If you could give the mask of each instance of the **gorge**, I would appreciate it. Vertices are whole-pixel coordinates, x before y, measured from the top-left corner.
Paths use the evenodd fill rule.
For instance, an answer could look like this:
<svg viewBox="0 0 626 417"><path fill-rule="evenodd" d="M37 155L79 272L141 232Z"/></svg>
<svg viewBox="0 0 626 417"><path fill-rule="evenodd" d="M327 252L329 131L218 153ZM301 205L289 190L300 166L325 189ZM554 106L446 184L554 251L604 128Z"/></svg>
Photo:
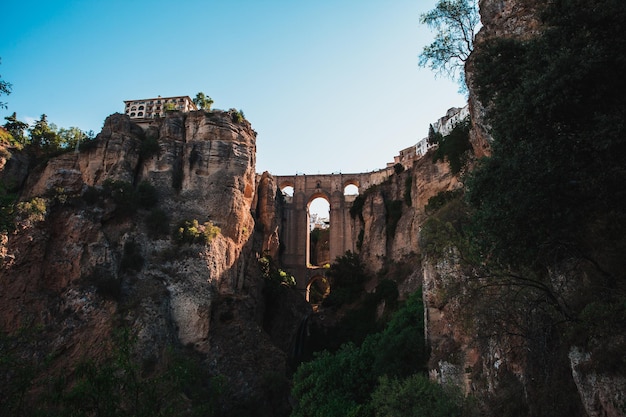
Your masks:
<svg viewBox="0 0 626 417"><path fill-rule="evenodd" d="M626 43L617 24L626 12L618 1L554 1L550 8L535 0L480 0L482 27L467 67L470 120L460 136L471 150L460 153L461 171L451 169L450 134L440 139L439 148L411 161L369 173L283 176L255 172L256 132L236 111L171 111L143 128L124 114L110 114L96 138L58 155L45 155L5 143L0 148L0 178L3 188L3 231L0 243L0 404L6 415L328 415L412 415L385 413L384 386L401 393L404 374L383 375L363 398L320 398L302 388L310 375L297 370L299 364L332 359L331 354L314 354L324 349L344 354L358 345L376 346L364 331L379 332L382 346L400 332L415 344L414 350L379 351L375 358L401 357L409 373L420 373L454 393L453 415L536 416L625 416L626 398L624 259L626 220L623 207L624 130L623 57L606 52ZM330 201L330 261L344 261L363 281L344 283L334 267L310 266L307 204L320 195ZM310 285L321 278L330 282L330 290L314 306L307 302ZM556 50L565 57L554 65L532 66L538 58ZM417 315L424 325L401 327L398 313ZM593 46L569 55L567 46L579 37ZM358 186L359 196L345 196L346 185ZM563 72L573 61L582 74ZM293 186L293 196L285 196L281 189ZM413 363L417 355L425 355L426 363ZM343 375L333 376L339 392ZM314 404L317 414L301 405Z"/></svg>

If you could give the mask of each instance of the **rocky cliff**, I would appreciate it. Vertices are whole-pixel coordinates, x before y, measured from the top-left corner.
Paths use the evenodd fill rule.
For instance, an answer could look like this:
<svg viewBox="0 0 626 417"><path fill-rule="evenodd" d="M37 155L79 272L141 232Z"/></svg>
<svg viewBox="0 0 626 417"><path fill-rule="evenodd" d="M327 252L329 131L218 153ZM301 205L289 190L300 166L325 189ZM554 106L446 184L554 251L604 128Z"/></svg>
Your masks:
<svg viewBox="0 0 626 417"><path fill-rule="evenodd" d="M443 383L452 382L483 401L490 415L555 415L624 416L624 386L623 367L614 362L612 366L602 365L608 357L623 356L623 333L621 329L593 336L580 330L563 331L562 324L569 321L572 328L586 319L587 312L576 318L564 317L562 322L552 319L545 299L548 287L567 308L580 308L581 292L588 291L591 300L595 295L590 292L601 290L589 285L594 273L570 259L555 261L546 273L547 284L541 289L531 289L529 283L493 279L498 273L481 269L482 265L463 258L468 256L458 244L445 246L446 221L450 220L449 211L428 225L441 233L423 238L420 243L431 243L428 248L422 245L424 298L427 310L427 336L432 350L430 366L432 376ZM543 33L541 14L546 3L533 0L481 0L479 5L483 27L477 37L474 53L466 65L472 127L470 138L476 158L490 155L492 140L488 118L493 103L480 103L475 82L475 57L490 39L529 40ZM607 350L593 355L580 346L605 346ZM516 288L506 292L502 288ZM607 252L599 258L609 257Z"/></svg>
<svg viewBox="0 0 626 417"><path fill-rule="evenodd" d="M168 349L179 346L194 351L211 374L225 376L229 389L223 399L225 405L256 403L265 396L267 377L286 378L287 354L272 342L271 335L263 330L265 301L257 260L264 249L271 249L276 231L271 229L271 209L262 204L266 187L261 187L261 202L256 194L255 159L255 133L246 120L238 121L227 111L184 113L172 112L143 129L122 114L108 116L99 135L77 152L70 152L36 163L19 150L6 149L2 181L20 195L15 226L3 234L0 279L0 329L9 336L29 328L36 333L23 352L33 357L53 357L51 369L71 369L80 358L97 356L109 349L114 328L128 328L137 340L135 350L143 363L159 363ZM254 234L257 203L267 232Z"/></svg>

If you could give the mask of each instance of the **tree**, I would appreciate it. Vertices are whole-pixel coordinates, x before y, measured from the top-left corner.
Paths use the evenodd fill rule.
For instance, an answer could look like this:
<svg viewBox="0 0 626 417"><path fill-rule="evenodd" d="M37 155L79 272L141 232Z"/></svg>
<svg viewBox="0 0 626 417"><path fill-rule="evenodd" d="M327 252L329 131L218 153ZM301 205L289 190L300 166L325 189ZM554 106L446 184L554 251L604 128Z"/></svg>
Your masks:
<svg viewBox="0 0 626 417"><path fill-rule="evenodd" d="M73 149L85 141L90 140L90 134L93 135L93 132L84 132L77 127L72 127L68 128L60 128L58 132L59 142L59 147L67 149Z"/></svg>
<svg viewBox="0 0 626 417"><path fill-rule="evenodd" d="M209 111L211 107L211 105L215 102L210 98L212 97L206 95L202 92L198 92L193 100L194 103L198 108Z"/></svg>
<svg viewBox="0 0 626 417"><path fill-rule="evenodd" d="M28 128L28 124L18 120L15 111L11 116L5 117L6 122L3 127L9 132L17 143L24 145L27 143L27 138L25 134L26 129Z"/></svg>
<svg viewBox="0 0 626 417"><path fill-rule="evenodd" d="M1 74L0 77L0 96L4 94L7 95L11 94L12 85L9 83L1 79ZM4 102L0 102L0 108L7 108L7 103Z"/></svg>
<svg viewBox="0 0 626 417"><path fill-rule="evenodd" d="M47 118L47 114L42 114L40 118L29 131L31 145L46 150L51 150L58 149L60 144L60 138L57 133L57 127L53 124L49 124Z"/></svg>
<svg viewBox="0 0 626 417"><path fill-rule="evenodd" d="M424 309L421 290L409 296L404 306L396 313L383 331L368 335L360 346L350 343L344 344L338 351L331 353L326 350L316 355L312 361L304 363L297 369L293 379L292 395L296 402L292 416L296 417L307 416L327 417L332 416L350 416L381 415L374 414L376 403L372 404L372 395L377 389L383 376L393 379L405 380L415 374L425 374L425 366L427 359L427 348L423 340L424 324ZM440 393L431 391L430 401ZM397 401L390 402L390 406L386 410L397 405ZM389 390L383 385L382 390ZM378 403L382 404L381 400L377 399Z"/></svg>
<svg viewBox="0 0 626 417"><path fill-rule="evenodd" d="M420 16L420 23L426 25L430 28L436 30L435 40L429 45L425 46L419 57L419 66L427 67L439 74L449 77L453 80L458 81L462 89L465 89L464 64L473 50L474 38L480 19L475 0L440 0L434 9Z"/></svg>

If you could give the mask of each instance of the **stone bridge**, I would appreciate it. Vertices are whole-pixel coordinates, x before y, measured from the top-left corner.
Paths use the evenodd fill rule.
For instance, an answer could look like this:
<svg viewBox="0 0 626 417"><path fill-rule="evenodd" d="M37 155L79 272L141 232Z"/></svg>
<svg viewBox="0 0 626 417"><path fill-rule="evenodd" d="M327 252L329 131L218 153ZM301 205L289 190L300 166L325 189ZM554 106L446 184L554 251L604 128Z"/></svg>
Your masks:
<svg viewBox="0 0 626 417"><path fill-rule="evenodd" d="M357 194L346 194L346 187L353 185L361 192L372 186L384 182L393 172L393 167L368 173L307 175L301 174L290 176L274 176L280 190L285 190L288 186L293 188L293 196L284 195L286 201L283 218L281 241L283 247L281 259L283 265L296 279L297 288L305 294L308 301L308 293L311 283L325 276L325 269L321 266L311 265L310 258L310 229L309 222L310 218L309 207L311 202L319 197L328 201L330 208L330 225L329 252L331 262L349 250L355 252L359 230L350 215L350 210Z"/></svg>

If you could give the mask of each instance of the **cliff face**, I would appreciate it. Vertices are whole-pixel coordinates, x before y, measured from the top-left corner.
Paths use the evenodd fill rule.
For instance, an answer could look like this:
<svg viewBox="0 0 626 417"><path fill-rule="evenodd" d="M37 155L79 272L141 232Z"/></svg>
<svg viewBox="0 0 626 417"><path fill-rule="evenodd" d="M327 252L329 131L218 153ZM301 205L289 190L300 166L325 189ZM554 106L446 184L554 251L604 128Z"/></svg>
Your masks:
<svg viewBox="0 0 626 417"><path fill-rule="evenodd" d="M455 190L462 186L458 178L451 173L448 164L443 162L434 163L430 153L416 161L412 167L400 173L396 173L383 183L368 190L363 190L365 198L362 212L363 224L353 230L364 229L363 242L359 254L364 263L373 274L381 270L389 263L415 262L420 252L419 243L420 230L426 217L425 208L430 198L442 192ZM407 294L416 290L421 283L421 273L419 269L405 282L399 284L401 292ZM354 222L361 222L357 217ZM373 289L376 283L371 283Z"/></svg>
<svg viewBox="0 0 626 417"><path fill-rule="evenodd" d="M506 414L509 409L527 416L551 409L548 405L561 404L562 408L554 411L563 415L623 416L624 378L616 366L612 371L601 369L601 361L594 362L591 354L578 346L570 346L567 337L556 336L557 324L548 330L548 314L527 307L540 300L529 298L523 301L522 290L512 291L505 297L495 288L499 285L510 285L480 275L480 265L468 268L457 249L451 246L436 256L425 255L423 259L424 300L426 304L427 336L431 349L431 377L443 382L451 382L485 400L488 410L494 415ZM475 41L475 52L480 50L487 41L496 38L529 39L541 33L540 12L545 3L532 0L481 0L479 4L483 26ZM479 103L474 82L474 64L471 56L466 66L472 127L470 138L476 157L489 156L492 139L486 117L490 103ZM589 278L583 269L561 264L547 272L549 285L556 289L564 304L575 305ZM621 346L623 339L622 331L615 329L615 334L602 336L601 340L593 340L590 345ZM529 312L536 317L522 316L520 311ZM582 339L594 339L588 335L580 335Z"/></svg>
<svg viewBox="0 0 626 417"><path fill-rule="evenodd" d="M84 150L62 154L29 171L27 158L14 151L1 174L3 182L11 180L23 201L16 228L2 237L3 262L0 271L0 329L10 335L21 329L39 329L36 340L54 340L48 347L30 347L36 355L57 354L54 366L69 369L80 358L108 349L113 327L128 327L137 337L136 350L145 361L159 361L168 346L187 346L201 355L212 373L227 376L232 398L253 398L264 390L262 378L268 373L285 374L286 354L278 349L262 330L264 302L256 259L263 246L254 238L255 170L255 134L247 121L233 122L231 113L198 111L186 114L173 112L144 130L119 113L108 117L100 134Z"/></svg>
<svg viewBox="0 0 626 417"><path fill-rule="evenodd" d="M514 1L496 0L480 0L479 5L482 27L475 39L475 48L481 48L481 44L492 38L507 38L526 39L534 36L540 31L540 23L538 17L538 11L543 2L535 0L518 0ZM469 91L468 103L471 116L472 128L470 132L470 139L475 155L479 157L490 155L490 144L492 140L489 132L490 128L485 118L487 103L481 103L477 98L474 76L474 63L471 55L466 64L465 73Z"/></svg>

